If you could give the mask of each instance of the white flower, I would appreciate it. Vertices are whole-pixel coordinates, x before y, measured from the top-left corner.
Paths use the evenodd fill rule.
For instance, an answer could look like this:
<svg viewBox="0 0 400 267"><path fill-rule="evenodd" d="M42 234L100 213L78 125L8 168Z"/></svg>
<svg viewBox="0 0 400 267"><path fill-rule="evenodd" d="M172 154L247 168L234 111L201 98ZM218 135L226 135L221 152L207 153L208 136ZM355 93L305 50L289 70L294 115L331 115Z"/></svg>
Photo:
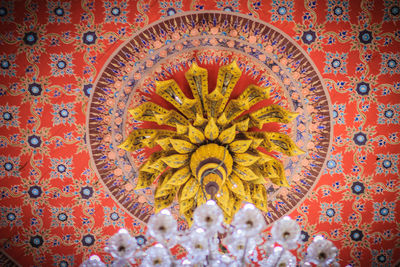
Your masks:
<svg viewBox="0 0 400 267"><path fill-rule="evenodd" d="M118 233L115 234L109 239L108 244L105 248L105 251L111 254L114 258L119 259L127 259L130 257L132 257L137 248L137 244L136 239L130 236L130 235L127 230L123 229L120 229Z"/></svg>
<svg viewBox="0 0 400 267"><path fill-rule="evenodd" d="M164 209L164 210L160 211L160 213L153 215L150 219L148 223L148 233L154 238L159 241L163 242L168 239L171 238L175 237L177 230L177 223L176 221L168 210Z"/></svg>
<svg viewBox="0 0 400 267"><path fill-rule="evenodd" d="M296 222L296 221L287 216L286 216L274 223L271 230L271 234L274 241L280 244L285 248L290 249L295 249L297 246L297 241L299 240L301 232L299 226Z"/></svg>
<svg viewBox="0 0 400 267"><path fill-rule="evenodd" d="M238 230L224 238L224 243L227 247L229 252L233 255L240 259L246 251L246 253L245 257L247 257L251 254L252 254L256 246L256 241L252 238L248 238L245 233L245 232L241 230Z"/></svg>
<svg viewBox="0 0 400 267"><path fill-rule="evenodd" d="M200 228L197 228L197 229L193 231L187 236L187 240L184 242L182 244L188 252L188 254L193 262L195 263L199 263L205 260L205 259L208 254L209 250L208 251L209 242L204 230ZM213 245L213 249L218 249L218 247L214 246ZM211 246L211 241L210 244Z"/></svg>
<svg viewBox="0 0 400 267"><path fill-rule="evenodd" d="M89 259L83 262L80 266L81 267L106 267L106 266L97 255L92 255Z"/></svg>
<svg viewBox="0 0 400 267"><path fill-rule="evenodd" d="M168 267L172 265L171 259L167 251L162 245L158 244L154 246L153 246L146 250L146 255L143 260L141 266L144 267L154 267L152 266L161 267Z"/></svg>
<svg viewBox="0 0 400 267"><path fill-rule="evenodd" d="M263 216L261 212L252 204L247 204L235 214L232 224L235 228L243 230L247 237L251 237L255 236L261 232L265 227L265 221Z"/></svg>
<svg viewBox="0 0 400 267"><path fill-rule="evenodd" d="M278 266L295 267L296 265L296 258L293 254L281 247L275 247L272 254L271 254L266 262L265 266L269 267L270 266Z"/></svg>
<svg viewBox="0 0 400 267"><path fill-rule="evenodd" d="M213 235L222 229L221 225L223 220L223 215L222 211L218 206L215 201L209 200L204 204L196 209L194 212L194 224L200 228L203 228L208 236L212 236Z"/></svg>
<svg viewBox="0 0 400 267"><path fill-rule="evenodd" d="M332 263L335 259L337 255L338 251L338 250L333 244L331 241L325 239L321 236L316 236L311 244L308 246L307 253L308 260L318 265L325 266L326 266Z"/></svg>

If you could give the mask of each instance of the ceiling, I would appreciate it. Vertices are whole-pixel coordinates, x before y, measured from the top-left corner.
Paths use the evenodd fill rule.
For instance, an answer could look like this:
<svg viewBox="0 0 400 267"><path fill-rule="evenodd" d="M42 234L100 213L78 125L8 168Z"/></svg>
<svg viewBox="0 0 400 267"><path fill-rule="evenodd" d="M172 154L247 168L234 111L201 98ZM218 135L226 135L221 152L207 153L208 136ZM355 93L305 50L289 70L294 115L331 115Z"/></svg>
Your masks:
<svg viewBox="0 0 400 267"><path fill-rule="evenodd" d="M306 156L295 161L305 173L310 172L310 184L295 204L285 207L296 188L295 183L299 177L292 174L292 189L278 192L269 205L275 220L286 213L301 224L304 242L310 242L312 236L322 234L338 247L341 265L393 265L400 261L398 217L399 171L400 53L400 34L397 25L400 21L399 1L345 1L333 0L328 2L275 0L271 2L250 0L244 1L21 1L0 2L0 96L0 240L1 244L0 261L27 266L67 266L78 265L92 254L98 254L105 262L111 262L111 258L102 253L106 240L120 228L126 228L136 237L145 238L145 223L152 212L152 190L133 191L129 173L147 158L149 151L131 154L117 151L114 146L135 124L126 112L127 108L154 97L151 72L160 75L171 66L186 60L181 52L174 52L154 68L144 51L131 51L131 61L144 65L143 72L124 69L128 77L141 82L136 94L120 86L119 97L126 93L126 104L113 103L113 92L101 85L102 78L106 79L107 67L116 62L118 54L150 24L166 23L171 15L176 18L183 14L199 14L208 10L226 11L266 26L299 52L321 83L320 93L301 86L294 88L280 81L271 69L260 70L273 87L274 100L294 110L293 99L305 102L304 114L309 114L306 131L310 134L310 140L296 139L305 143ZM281 42L275 44L272 39L269 46L262 43L263 52L284 67L289 78L307 85L307 72L291 72L290 58ZM195 58L200 65L216 72L216 64L207 63L207 51L192 49L189 56ZM244 66L253 62L245 52L238 52L226 42L232 53L228 58L239 58ZM184 73L188 66L168 72L184 87ZM120 108L119 116L103 116L100 123L93 110L112 112ZM125 125L120 134L101 134L114 125ZM162 44L150 39L151 47L159 48L179 42L179 38ZM246 71L241 87L249 81L261 82ZM208 47L216 58L222 50ZM114 77L124 77L120 64ZM201 41L216 33L211 32L197 38ZM103 89L103 98L92 96ZM216 84L211 75L210 85Z"/></svg>

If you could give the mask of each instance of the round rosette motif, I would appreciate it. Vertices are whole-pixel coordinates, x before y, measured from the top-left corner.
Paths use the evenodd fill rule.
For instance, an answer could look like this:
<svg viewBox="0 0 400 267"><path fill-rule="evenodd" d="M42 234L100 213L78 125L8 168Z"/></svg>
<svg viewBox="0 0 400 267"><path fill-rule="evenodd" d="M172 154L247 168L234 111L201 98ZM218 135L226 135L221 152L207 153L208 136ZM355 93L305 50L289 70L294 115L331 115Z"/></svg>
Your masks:
<svg viewBox="0 0 400 267"><path fill-rule="evenodd" d="M183 215L190 225L194 209L213 197L223 211L225 220L229 222L244 201L250 202L263 211L267 224L275 221L295 208L313 187L319 178L329 150L331 139L330 102L319 73L307 54L293 41L278 29L248 16L223 12L182 13L156 22L143 29L118 48L105 65L95 83L88 113L88 145L99 176L110 191L112 196L135 217L146 223L152 214L169 206L172 213Z"/></svg>

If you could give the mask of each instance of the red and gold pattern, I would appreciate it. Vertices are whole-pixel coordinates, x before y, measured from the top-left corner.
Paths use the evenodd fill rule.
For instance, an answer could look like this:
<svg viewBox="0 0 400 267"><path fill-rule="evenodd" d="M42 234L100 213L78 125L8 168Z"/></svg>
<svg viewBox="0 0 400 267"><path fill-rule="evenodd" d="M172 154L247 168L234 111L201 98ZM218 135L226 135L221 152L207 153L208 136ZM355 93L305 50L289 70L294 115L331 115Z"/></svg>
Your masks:
<svg viewBox="0 0 400 267"><path fill-rule="evenodd" d="M253 29L251 34L233 30L222 33L225 25L210 27L206 37L198 31L186 32L193 46L200 45L207 38L208 48L225 43L224 49L197 52L201 64L219 65L214 61L234 58L246 68L246 78L258 85L259 80L254 78L262 73L272 87L272 99L283 104L286 109L302 114L306 111L310 121L294 126L301 133L306 133L311 139L300 137L297 143L308 155L295 162L283 159L287 168L293 165L306 166L303 172L286 175L293 187L271 192L273 214L288 213L301 224L305 243L314 235L323 234L339 248L340 265L367 266L387 266L399 264L398 222L400 77L399 32L399 2L395 0L379 1L334 0L324 1L257 0L239 1L133 1L20 1L0 1L0 193L0 219L1 264L16 262L24 266L77 266L91 254L99 254L104 261L111 262L111 258L104 258L103 250L106 240L120 228L125 227L141 242L145 241L145 223L152 212L151 199L153 191L135 192L125 173L134 172L132 166L141 164L148 154L139 152L126 161L136 163L115 166L125 154L113 150L136 123L125 114L99 116L95 126L86 124L90 97L94 92L94 82L119 46L151 23L185 11L196 13L206 10L217 10L251 15L252 19L268 23L272 28L290 38L308 54L297 58L288 48L292 42L271 41L267 35L264 43ZM137 47L139 51L126 51L132 62L142 62L155 76L178 72L182 74L189 68L181 62L194 58L179 34L164 31L163 38ZM155 88L148 76L141 80L141 70L134 74L144 87L137 92L142 98L131 98L129 103L118 101L117 90L121 84L107 87L97 108L99 112L135 107L151 96ZM321 106L313 104L325 95L316 93L313 78L306 74L314 66L296 71L309 61L314 63L327 89L328 100ZM321 159L318 151L330 145L321 126L331 124L331 149ZM117 72L111 76L123 80L136 66L117 66ZM104 172L113 177L107 181L100 176L94 158L100 162ZM130 126L114 136L107 131L125 124L125 119ZM155 64L145 50L158 50L159 64ZM87 138L99 143L95 154L88 145ZM89 137L89 127L94 127L104 135ZM292 196L306 187L304 198L292 200ZM180 52L179 57L169 58L170 48ZM322 173L319 179L308 180L301 177L318 177L317 167ZM131 94L133 88L125 87L119 93ZM293 109L295 103L303 101L302 110ZM275 65L268 69L260 63L269 61ZM243 54L234 50L241 41ZM285 90L292 82L293 92ZM255 60L243 55L253 53ZM291 202L295 203L292 210L286 204ZM330 115L328 124L321 123ZM320 166L326 161L324 171ZM331 112L321 113L322 108Z"/></svg>

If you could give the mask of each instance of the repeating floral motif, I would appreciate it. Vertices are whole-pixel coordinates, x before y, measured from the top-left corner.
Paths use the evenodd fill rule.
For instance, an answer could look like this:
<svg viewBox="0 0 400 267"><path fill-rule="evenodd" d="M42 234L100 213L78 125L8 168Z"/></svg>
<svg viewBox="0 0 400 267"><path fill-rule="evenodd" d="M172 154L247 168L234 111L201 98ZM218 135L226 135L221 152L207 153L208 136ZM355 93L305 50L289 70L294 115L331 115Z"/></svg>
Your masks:
<svg viewBox="0 0 400 267"><path fill-rule="evenodd" d="M69 2L64 2L58 1L54 2L49 0L47 6L49 15L48 18L49 23L58 23L56 24L64 23L69 23L71 22L70 13L71 3Z"/></svg>
<svg viewBox="0 0 400 267"><path fill-rule="evenodd" d="M378 119L377 123L380 124L398 124L399 122L400 109L400 105L398 104L393 105L389 104L379 104L378 107L379 114L378 115Z"/></svg>
<svg viewBox="0 0 400 267"><path fill-rule="evenodd" d="M325 60L326 65L324 69L324 73L330 73L339 74L337 73L346 74L347 72L347 67L346 69L347 61L347 53L328 53L330 52L326 53L326 62Z"/></svg>
<svg viewBox="0 0 400 267"><path fill-rule="evenodd" d="M292 12L293 14L294 5L293 1L288 1L284 0L280 1L278 0L274 0L271 5L272 6L271 13L271 20L274 21L293 21L293 17Z"/></svg>
<svg viewBox="0 0 400 267"><path fill-rule="evenodd" d="M329 21L333 21L337 22L344 21L349 21L349 1L343 0L328 0L326 20Z"/></svg>
<svg viewBox="0 0 400 267"><path fill-rule="evenodd" d="M391 75L400 73L400 54L388 53L382 53L381 72L383 74L389 74Z"/></svg>
<svg viewBox="0 0 400 267"><path fill-rule="evenodd" d="M126 23L127 21L128 5L126 1L120 1L122 2L114 1L106 1L105 3L104 1L105 15L105 22L111 22L118 23L118 22L122 23Z"/></svg>
<svg viewBox="0 0 400 267"><path fill-rule="evenodd" d="M88 103L96 79L107 59L117 47L137 31L151 23L187 11L221 10L246 14L269 23L290 36L306 51L323 78L330 96L333 136L331 151L326 160L326 169L314 189L302 203L289 214L301 224L303 241L308 245L313 236L320 234L333 241L340 250L339 264L345 266L394 266L400 261L398 216L400 129L399 123L400 81L400 60L399 56L400 34L397 24L400 20L400 3L396 0L370 1L342 0L315 1L275 0L271 1L237 0L228 1L174 0L157 1L149 0L132 2L123 0L95 1L91 0L73 1L59 0L18 2L9 0L0 0L0 176L0 233L1 249L22 266L77 266L92 254L98 254L109 265L113 259L105 256L103 249L108 238L120 228L125 226L141 245L146 243L145 224L122 209L99 179L92 164L86 141L86 115ZM284 67L302 64L285 52L274 54ZM308 89L298 94L314 97L312 83L301 73L295 73L299 83L310 83ZM176 40L163 40L160 47ZM282 45L272 42L268 49ZM107 146L114 146L109 135ZM210 35L221 34L210 29ZM210 45L219 40L210 38ZM140 155L137 161L141 161L145 155ZM152 56L143 54L144 59ZM120 169L113 175L120 175ZM320 129L312 129L316 134Z"/></svg>

